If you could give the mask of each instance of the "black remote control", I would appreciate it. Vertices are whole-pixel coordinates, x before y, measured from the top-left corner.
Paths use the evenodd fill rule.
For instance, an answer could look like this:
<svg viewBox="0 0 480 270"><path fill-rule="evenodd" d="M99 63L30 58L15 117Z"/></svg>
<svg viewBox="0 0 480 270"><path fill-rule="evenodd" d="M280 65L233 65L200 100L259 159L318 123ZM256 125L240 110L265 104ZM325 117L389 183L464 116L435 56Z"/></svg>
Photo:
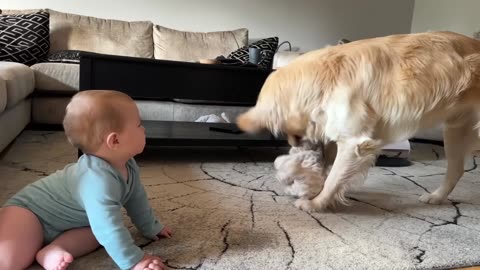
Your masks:
<svg viewBox="0 0 480 270"><path fill-rule="evenodd" d="M239 128L235 126L236 127L217 127L211 126L213 127L209 127L209 130L219 132L235 134L239 134L243 133L243 131L239 129Z"/></svg>

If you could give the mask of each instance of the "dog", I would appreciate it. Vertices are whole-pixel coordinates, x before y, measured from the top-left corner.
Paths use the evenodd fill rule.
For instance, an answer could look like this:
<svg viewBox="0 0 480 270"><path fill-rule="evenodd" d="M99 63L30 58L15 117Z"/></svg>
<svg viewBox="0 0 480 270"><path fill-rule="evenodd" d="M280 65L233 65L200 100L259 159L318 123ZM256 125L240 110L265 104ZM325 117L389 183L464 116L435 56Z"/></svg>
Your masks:
<svg viewBox="0 0 480 270"><path fill-rule="evenodd" d="M287 65L271 73L262 87L255 106L237 118L237 124L241 130L252 133L268 128L274 135L285 134L290 145L297 145L302 139L325 144L332 142L337 143L337 152L335 160L321 192L315 198L298 200L295 206L307 211L322 211L337 203L348 204L345 193L350 183L358 179L364 179L383 145L412 137L419 129L430 128L444 123L444 142L448 166L445 178L439 188L420 197L420 201L437 205L446 199L464 172L463 167L465 157L479 141L480 95L480 41L452 32L429 32L424 33L397 35L361 40L309 52L300 56Z"/></svg>
<svg viewBox="0 0 480 270"><path fill-rule="evenodd" d="M326 162L323 147L306 142L304 142L301 146L293 147L289 150L289 154L278 156L274 162L274 167L277 171L276 176L280 183L285 186L285 193L295 196L301 199L311 199L320 193L323 187L329 168L329 162Z"/></svg>

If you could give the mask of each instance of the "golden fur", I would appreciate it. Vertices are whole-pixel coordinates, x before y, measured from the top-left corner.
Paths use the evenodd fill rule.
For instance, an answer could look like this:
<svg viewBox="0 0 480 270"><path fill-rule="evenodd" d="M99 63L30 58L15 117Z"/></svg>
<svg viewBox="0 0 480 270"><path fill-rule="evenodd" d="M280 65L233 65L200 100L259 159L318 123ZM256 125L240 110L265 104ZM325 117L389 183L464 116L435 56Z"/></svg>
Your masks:
<svg viewBox="0 0 480 270"><path fill-rule="evenodd" d="M238 127L250 133L266 128L276 134L283 133L287 135L290 143L295 146L302 138L320 143L336 142L338 147L337 156L321 193L312 200L298 200L297 206L306 210L322 210L338 202L345 203L344 193L347 186L355 179L364 178L376 155L383 145L412 137L420 128L429 128L445 122L444 141L449 166L445 180L441 187L432 193L423 195L420 200L430 203L439 203L445 199L463 174L464 157L478 139L478 129L480 105L480 41L453 32L431 32L417 34L397 35L363 40L310 52L299 57L286 66L272 73L266 81L259 95L256 105L237 119Z"/></svg>

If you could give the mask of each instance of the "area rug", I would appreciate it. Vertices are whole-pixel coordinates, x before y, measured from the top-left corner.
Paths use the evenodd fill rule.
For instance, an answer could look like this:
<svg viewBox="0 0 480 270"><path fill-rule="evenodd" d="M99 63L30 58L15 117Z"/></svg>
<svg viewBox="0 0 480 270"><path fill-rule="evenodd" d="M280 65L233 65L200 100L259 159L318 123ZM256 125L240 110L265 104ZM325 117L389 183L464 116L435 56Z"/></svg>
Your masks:
<svg viewBox="0 0 480 270"><path fill-rule="evenodd" d="M439 185L446 170L442 147L428 144L413 144L411 154L412 166L398 168L376 167L372 168L364 185L347 195L353 200L350 206L340 208L335 212L309 214L294 208L294 198L285 195L282 188L274 177L272 162L277 155L283 153L286 149L264 148L165 148L149 149L137 159L150 201L161 221L173 229L175 237L154 242L143 239L126 218L126 223L138 244L147 252L162 257L170 269L430 269L440 269L476 265L480 265L480 171L477 167L479 156L467 161L465 175L451 195L449 201L441 205L425 205L417 200L424 191L431 191ZM25 131L3 155L0 164L0 204L25 185L76 160L76 150L69 145L61 132ZM76 260L70 269L116 269L114 264L102 248L91 254Z"/></svg>

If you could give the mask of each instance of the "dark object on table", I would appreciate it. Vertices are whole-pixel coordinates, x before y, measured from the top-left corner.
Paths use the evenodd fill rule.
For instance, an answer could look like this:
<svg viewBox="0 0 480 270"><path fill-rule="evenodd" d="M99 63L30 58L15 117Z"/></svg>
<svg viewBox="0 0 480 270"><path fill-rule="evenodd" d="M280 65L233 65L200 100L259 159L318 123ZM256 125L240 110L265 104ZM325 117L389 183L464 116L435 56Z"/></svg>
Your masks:
<svg viewBox="0 0 480 270"><path fill-rule="evenodd" d="M239 129L239 128L235 126L229 127L218 127L213 126L209 127L209 130L219 132L229 133L234 134L239 134L243 133L243 131Z"/></svg>
<svg viewBox="0 0 480 270"><path fill-rule="evenodd" d="M396 157L388 157L384 155L380 155L377 159L375 165L375 166L384 167L404 167L409 166L412 164L411 163L408 159L404 158Z"/></svg>

